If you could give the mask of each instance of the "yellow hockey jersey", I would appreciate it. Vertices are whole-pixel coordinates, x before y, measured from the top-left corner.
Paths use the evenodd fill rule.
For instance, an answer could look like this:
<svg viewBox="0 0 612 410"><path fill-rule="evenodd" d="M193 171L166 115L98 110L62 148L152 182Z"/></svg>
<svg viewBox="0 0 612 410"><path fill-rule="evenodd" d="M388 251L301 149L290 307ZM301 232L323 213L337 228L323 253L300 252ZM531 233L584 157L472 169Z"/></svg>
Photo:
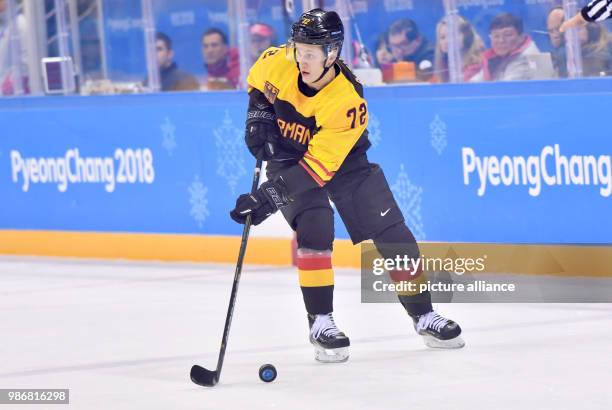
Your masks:
<svg viewBox="0 0 612 410"><path fill-rule="evenodd" d="M280 148L286 152L295 153L295 157L316 183L321 186L331 180L349 154L361 154L369 148L367 127L368 123L368 111L367 104L363 97L363 88L350 70L342 61L338 61L334 68L337 74L333 80L319 91L309 88L302 82L300 73L295 62L286 57L285 46L270 48L263 53L250 70L248 77L249 91L256 89L263 93L268 101L273 105L281 135Z"/></svg>

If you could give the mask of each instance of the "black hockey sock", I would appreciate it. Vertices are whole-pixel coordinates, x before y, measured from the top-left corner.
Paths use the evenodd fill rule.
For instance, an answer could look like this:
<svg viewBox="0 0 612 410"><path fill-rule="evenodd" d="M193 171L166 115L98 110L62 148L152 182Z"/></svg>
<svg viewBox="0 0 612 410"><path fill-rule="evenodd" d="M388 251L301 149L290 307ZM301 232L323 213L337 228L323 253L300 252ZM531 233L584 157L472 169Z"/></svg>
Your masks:
<svg viewBox="0 0 612 410"><path fill-rule="evenodd" d="M412 233L404 223L400 223L392 226L379 234L374 238L374 242L380 254L386 258L391 258L407 256L411 259L415 260L420 257L420 253L417 242ZM401 303L411 317L417 317L433 310L430 292L426 292L409 294L399 293L398 297ZM408 281L418 284L426 282L426 278L421 266L418 266L414 272L406 271L390 271L389 273L393 282Z"/></svg>
<svg viewBox="0 0 612 410"><path fill-rule="evenodd" d="M422 315L427 313L433 311L433 307L431 301L431 294L427 291L422 293L414 295L406 296L408 295L397 295L401 303L411 317L415 318Z"/></svg>
<svg viewBox="0 0 612 410"><path fill-rule="evenodd" d="M333 312L333 294L334 286L312 287L301 287L304 301L307 312L312 315L321 314L325 314Z"/></svg>

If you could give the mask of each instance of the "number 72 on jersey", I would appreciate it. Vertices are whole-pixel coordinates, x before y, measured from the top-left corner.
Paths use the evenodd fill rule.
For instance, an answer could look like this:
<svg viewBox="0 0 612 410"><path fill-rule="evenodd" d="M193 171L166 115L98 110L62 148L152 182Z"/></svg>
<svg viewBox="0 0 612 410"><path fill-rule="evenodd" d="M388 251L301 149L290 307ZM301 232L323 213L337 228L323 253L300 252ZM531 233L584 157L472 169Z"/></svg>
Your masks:
<svg viewBox="0 0 612 410"><path fill-rule="evenodd" d="M366 120L367 108L365 103L363 103L358 107L358 111L355 107L348 110L346 116L351 119L351 129L356 127L357 118L359 118L359 124L363 126L365 124Z"/></svg>

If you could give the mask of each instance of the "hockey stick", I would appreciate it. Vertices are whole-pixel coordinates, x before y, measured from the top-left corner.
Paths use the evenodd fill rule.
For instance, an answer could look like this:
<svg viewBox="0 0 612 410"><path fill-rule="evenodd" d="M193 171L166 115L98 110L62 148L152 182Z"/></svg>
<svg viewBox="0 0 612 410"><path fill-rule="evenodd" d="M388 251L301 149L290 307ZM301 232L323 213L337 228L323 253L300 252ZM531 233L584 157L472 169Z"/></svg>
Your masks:
<svg viewBox="0 0 612 410"><path fill-rule="evenodd" d="M251 224L251 215L247 215L245 224L242 235L241 242L230 299L225 323L217 365L214 371L208 370L198 365L193 365L190 372L191 380L196 384L209 387L215 386L219 381L224 359L236 299L239 282L241 275L243 262L246 250ZM252 195L257 190L261 171L262 160L258 158L254 171L251 193Z"/></svg>

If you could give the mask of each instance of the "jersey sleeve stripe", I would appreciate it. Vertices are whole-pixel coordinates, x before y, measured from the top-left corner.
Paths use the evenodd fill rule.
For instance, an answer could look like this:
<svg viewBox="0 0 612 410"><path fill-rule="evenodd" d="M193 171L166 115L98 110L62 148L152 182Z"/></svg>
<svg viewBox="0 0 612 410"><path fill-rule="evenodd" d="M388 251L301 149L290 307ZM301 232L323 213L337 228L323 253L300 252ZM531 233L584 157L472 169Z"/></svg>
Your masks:
<svg viewBox="0 0 612 410"><path fill-rule="evenodd" d="M313 179L321 188L325 185L325 181L322 180L309 166L304 160L300 160L299 163L305 170Z"/></svg>
<svg viewBox="0 0 612 410"><path fill-rule="evenodd" d="M315 164L322 170L324 175L325 175L331 179L335 174L335 172L331 172L317 159L311 155L305 152L304 159L305 157L307 161L310 165L310 161L311 162Z"/></svg>

